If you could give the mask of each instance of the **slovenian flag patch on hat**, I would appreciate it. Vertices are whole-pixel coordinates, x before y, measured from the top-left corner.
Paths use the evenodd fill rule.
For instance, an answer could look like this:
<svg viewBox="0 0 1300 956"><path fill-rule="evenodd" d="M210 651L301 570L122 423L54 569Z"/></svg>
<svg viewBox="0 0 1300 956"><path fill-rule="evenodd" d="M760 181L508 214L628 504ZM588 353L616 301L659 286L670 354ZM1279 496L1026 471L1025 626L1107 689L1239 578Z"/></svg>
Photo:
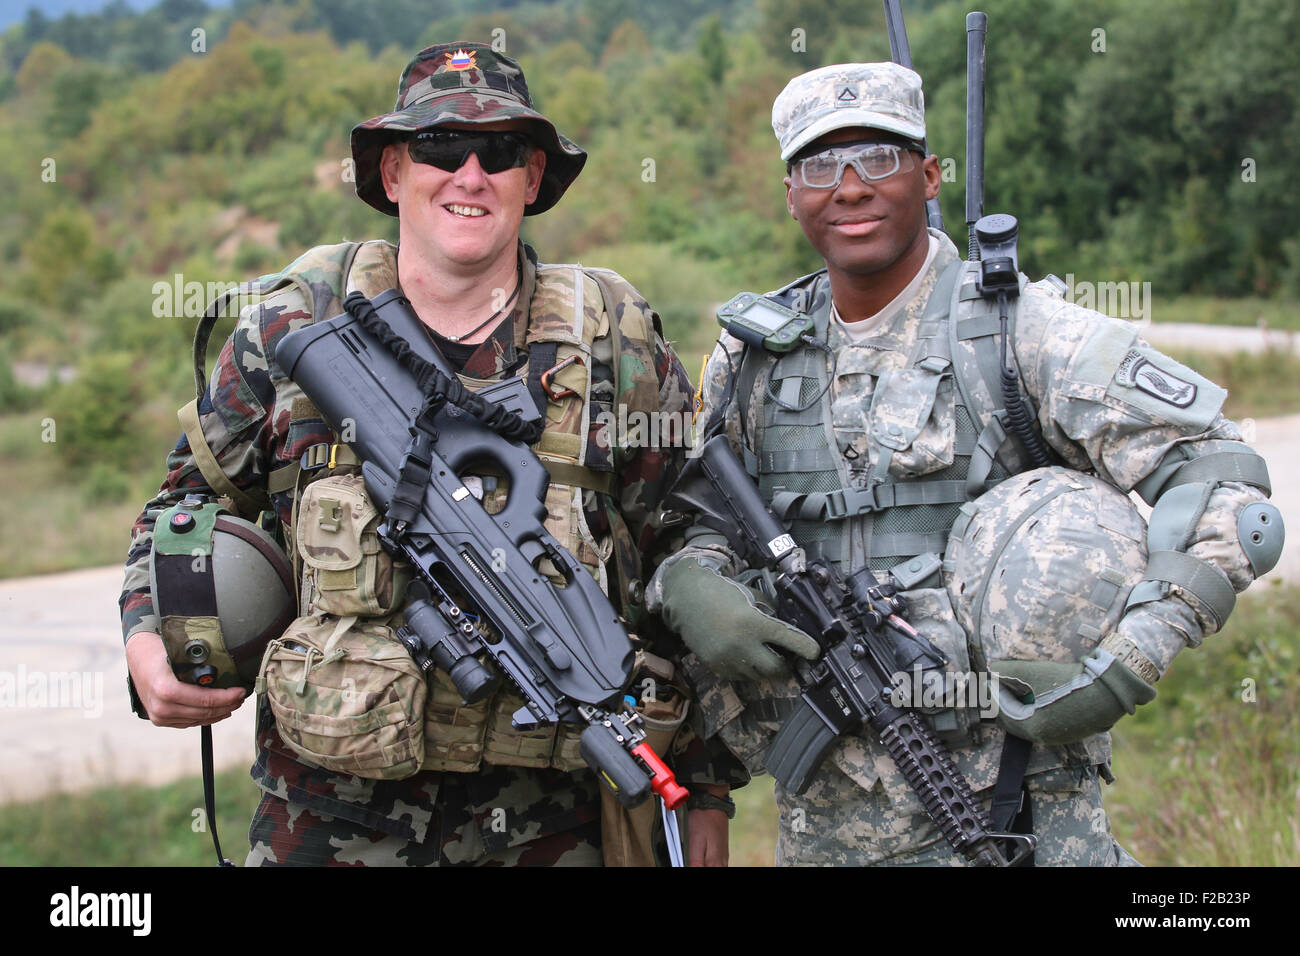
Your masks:
<svg viewBox="0 0 1300 956"><path fill-rule="evenodd" d="M450 70L465 70L475 68L475 52L467 51L462 48L447 54L446 68Z"/></svg>

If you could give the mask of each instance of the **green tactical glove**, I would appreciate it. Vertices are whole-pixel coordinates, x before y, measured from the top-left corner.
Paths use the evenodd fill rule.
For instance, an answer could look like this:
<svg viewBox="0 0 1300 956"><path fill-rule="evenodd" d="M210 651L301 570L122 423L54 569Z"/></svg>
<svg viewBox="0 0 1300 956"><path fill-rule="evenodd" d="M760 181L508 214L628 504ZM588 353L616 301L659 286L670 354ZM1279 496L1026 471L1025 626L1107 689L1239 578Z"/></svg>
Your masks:
<svg viewBox="0 0 1300 956"><path fill-rule="evenodd" d="M1122 715L1134 713L1136 706L1155 699L1156 689L1106 651L1098 649L1084 661L1077 663L1040 662L1008 660L989 661L989 670L998 676L999 723L1008 733L1037 743L1059 745L1075 742L1110 729Z"/></svg>
<svg viewBox="0 0 1300 956"><path fill-rule="evenodd" d="M811 660L819 655L820 647L812 637L759 610L752 591L690 558L674 563L663 576L662 617L704 663L720 677L736 680L755 680L789 675L787 664L766 645L783 649Z"/></svg>

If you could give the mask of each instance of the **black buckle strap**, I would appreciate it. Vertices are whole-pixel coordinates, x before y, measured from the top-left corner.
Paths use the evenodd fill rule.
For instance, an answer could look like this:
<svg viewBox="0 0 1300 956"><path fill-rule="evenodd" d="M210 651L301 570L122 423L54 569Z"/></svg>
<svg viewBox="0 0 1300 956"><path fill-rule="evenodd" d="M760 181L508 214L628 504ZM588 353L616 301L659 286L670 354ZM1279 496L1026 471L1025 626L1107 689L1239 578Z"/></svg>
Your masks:
<svg viewBox="0 0 1300 956"><path fill-rule="evenodd" d="M994 789L990 815L993 830L1002 833L1032 834L1032 809L1029 794L1024 781L1032 744L1027 740L1008 734L1005 739ZM1030 866L1035 865L1032 849L1019 865ZM1003 841L1007 846L1008 857L1014 859L1017 851L1010 841Z"/></svg>
<svg viewBox="0 0 1300 956"><path fill-rule="evenodd" d="M876 486L872 488L842 488L826 493L825 502L825 520L832 521L844 520L848 517L881 510L892 505L892 486Z"/></svg>
<svg viewBox="0 0 1300 956"><path fill-rule="evenodd" d="M332 444L328 442L323 442L308 447L301 456L299 464L301 472L310 472L326 467L329 463Z"/></svg>
<svg viewBox="0 0 1300 956"><path fill-rule="evenodd" d="M436 433L433 427L433 419L444 403L442 396L435 394L427 399L420 413L412 423L409 430L412 437L400 463L398 481L389 504L386 515L395 535L400 537L419 512L431 479L433 449Z"/></svg>

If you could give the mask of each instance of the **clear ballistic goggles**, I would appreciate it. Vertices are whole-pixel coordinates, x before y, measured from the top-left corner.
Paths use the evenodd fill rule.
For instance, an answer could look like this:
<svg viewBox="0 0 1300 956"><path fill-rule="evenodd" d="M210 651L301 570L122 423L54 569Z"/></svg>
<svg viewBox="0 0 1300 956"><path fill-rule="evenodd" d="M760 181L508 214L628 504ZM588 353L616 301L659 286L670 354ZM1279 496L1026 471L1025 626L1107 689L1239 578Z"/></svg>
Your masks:
<svg viewBox="0 0 1300 956"><path fill-rule="evenodd" d="M915 166L912 149L891 143L865 140L839 144L795 161L792 165L792 181L794 185L820 189L836 188L841 182L845 168L851 164L860 179L873 181L885 179L899 172L910 172Z"/></svg>

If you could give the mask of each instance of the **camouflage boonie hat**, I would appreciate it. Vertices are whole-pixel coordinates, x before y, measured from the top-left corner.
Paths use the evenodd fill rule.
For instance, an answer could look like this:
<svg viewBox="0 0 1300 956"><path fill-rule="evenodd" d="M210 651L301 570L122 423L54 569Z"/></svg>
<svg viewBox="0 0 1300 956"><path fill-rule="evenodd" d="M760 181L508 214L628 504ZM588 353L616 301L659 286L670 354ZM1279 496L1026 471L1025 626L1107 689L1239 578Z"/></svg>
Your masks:
<svg viewBox="0 0 1300 956"><path fill-rule="evenodd" d="M830 65L799 75L790 81L774 102L772 113L772 126L780 145L782 159L788 161L808 144L827 133L841 128L866 127L891 132L920 145L925 139L924 104L920 76L912 70L891 62Z"/></svg>
<svg viewBox="0 0 1300 956"><path fill-rule="evenodd" d="M528 120L531 140L546 153L546 165L537 198L523 210L526 215L541 213L554 205L577 177L586 160L586 152L558 132L553 123L534 109L523 72L517 62L482 43L458 42L427 47L412 59L401 76L395 110L358 124L350 135L355 168L357 195L374 208L396 217L399 209L385 194L378 167L385 146L402 138L403 133L449 123L480 124L519 119Z"/></svg>

